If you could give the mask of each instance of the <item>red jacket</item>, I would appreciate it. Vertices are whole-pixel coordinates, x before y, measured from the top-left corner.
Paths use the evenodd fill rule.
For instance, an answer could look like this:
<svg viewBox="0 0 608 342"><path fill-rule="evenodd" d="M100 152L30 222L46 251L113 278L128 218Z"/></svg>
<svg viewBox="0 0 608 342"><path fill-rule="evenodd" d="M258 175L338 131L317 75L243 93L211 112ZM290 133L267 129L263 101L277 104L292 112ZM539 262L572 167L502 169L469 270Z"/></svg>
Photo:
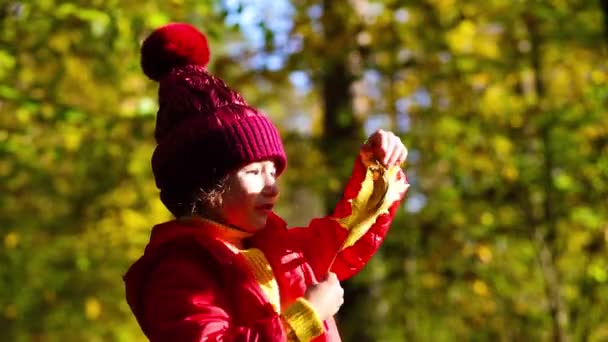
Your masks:
<svg viewBox="0 0 608 342"><path fill-rule="evenodd" d="M144 254L128 271L125 278L127 300L144 333L152 341L287 341L287 334L285 313L278 314L251 273L242 255L235 252L205 228L209 223L174 220L154 227ZM313 220L308 227L287 229L285 222L276 215L270 215L266 228L248 240L248 247L260 249L269 263L279 288L281 308L289 308L302 296L307 288L325 275L330 267L340 280L346 279L359 271L377 250L384 239L394 214L407 188L405 176L398 167L388 171L388 191L383 180L374 180L374 174L358 160L343 196L334 213L327 217ZM340 341L335 322L331 320L323 322L323 332L314 341ZM306 326L305 316L297 315ZM291 326L297 330L311 328Z"/></svg>

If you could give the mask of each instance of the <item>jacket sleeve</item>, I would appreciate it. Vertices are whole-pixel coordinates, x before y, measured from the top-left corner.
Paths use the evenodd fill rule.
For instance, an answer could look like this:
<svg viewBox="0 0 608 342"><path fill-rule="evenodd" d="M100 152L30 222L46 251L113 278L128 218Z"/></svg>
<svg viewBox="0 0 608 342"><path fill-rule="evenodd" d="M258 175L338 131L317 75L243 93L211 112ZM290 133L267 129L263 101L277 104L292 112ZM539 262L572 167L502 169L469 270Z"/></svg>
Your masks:
<svg viewBox="0 0 608 342"><path fill-rule="evenodd" d="M347 184L342 198L331 215L323 218L313 219L308 227L289 229L290 238L297 242L314 271L317 278L323 278L328 271L334 272L341 281L359 272L379 248L387 233L395 213L409 186L405 175L399 166L395 166L387 170L380 167L365 167L359 157L355 163L352 175Z"/></svg>
<svg viewBox="0 0 608 342"><path fill-rule="evenodd" d="M148 337L152 342L161 341L177 341L181 342L192 341L240 341L244 342L263 341L285 341L285 336L282 319L270 309L265 317L260 317L248 326L241 326L234 323L227 309L227 296L217 282L212 270L201 268L201 264L183 256L172 256L163 260L157 267L148 280L148 287L144 297L144 320Z"/></svg>

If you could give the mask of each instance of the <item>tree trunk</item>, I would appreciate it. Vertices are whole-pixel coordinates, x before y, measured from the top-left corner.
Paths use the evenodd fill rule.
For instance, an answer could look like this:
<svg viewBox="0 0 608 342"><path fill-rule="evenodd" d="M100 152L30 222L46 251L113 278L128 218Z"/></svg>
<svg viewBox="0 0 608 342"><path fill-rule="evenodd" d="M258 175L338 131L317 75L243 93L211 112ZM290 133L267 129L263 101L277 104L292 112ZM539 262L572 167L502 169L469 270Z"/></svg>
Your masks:
<svg viewBox="0 0 608 342"><path fill-rule="evenodd" d="M554 198L553 178L552 173L554 166L552 152L551 129L552 123L549 119L541 129L543 148L543 186L545 194L543 213L545 225L540 222L531 222L532 228L532 237L545 285L545 291L549 305L549 310L552 321L552 340L556 342L568 342L568 313L560 293L560 281L551 246L556 236L556 219L553 208ZM542 79L541 56L540 47L542 43L538 28L538 20L534 15L528 14L525 19L531 42L531 62L535 77L535 88L539 103L545 95L544 85ZM541 112L541 107L537 106L535 112Z"/></svg>

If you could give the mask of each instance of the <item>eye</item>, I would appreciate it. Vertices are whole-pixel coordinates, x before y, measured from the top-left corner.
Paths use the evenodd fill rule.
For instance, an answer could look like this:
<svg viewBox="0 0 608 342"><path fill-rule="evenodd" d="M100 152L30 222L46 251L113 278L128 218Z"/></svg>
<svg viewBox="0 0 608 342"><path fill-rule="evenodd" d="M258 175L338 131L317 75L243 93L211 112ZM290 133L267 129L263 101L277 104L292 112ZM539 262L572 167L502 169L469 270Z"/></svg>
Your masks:
<svg viewBox="0 0 608 342"><path fill-rule="evenodd" d="M264 166L264 172L274 178L276 178L277 175L277 171L274 162L266 162Z"/></svg>
<svg viewBox="0 0 608 342"><path fill-rule="evenodd" d="M251 169L246 171L246 174L253 175L258 175L260 174L260 170L257 168L253 169Z"/></svg>

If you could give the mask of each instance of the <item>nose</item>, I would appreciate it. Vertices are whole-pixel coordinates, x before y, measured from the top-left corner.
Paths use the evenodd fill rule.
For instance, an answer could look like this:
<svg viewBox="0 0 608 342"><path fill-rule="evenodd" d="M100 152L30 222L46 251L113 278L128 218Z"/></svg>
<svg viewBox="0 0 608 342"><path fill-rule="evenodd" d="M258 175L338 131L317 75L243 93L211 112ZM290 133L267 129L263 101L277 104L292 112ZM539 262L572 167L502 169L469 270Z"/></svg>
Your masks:
<svg viewBox="0 0 608 342"><path fill-rule="evenodd" d="M270 197L274 197L278 196L279 192L277 181L274 175L270 173L265 173L264 182L264 187L262 191L262 193L266 196Z"/></svg>

